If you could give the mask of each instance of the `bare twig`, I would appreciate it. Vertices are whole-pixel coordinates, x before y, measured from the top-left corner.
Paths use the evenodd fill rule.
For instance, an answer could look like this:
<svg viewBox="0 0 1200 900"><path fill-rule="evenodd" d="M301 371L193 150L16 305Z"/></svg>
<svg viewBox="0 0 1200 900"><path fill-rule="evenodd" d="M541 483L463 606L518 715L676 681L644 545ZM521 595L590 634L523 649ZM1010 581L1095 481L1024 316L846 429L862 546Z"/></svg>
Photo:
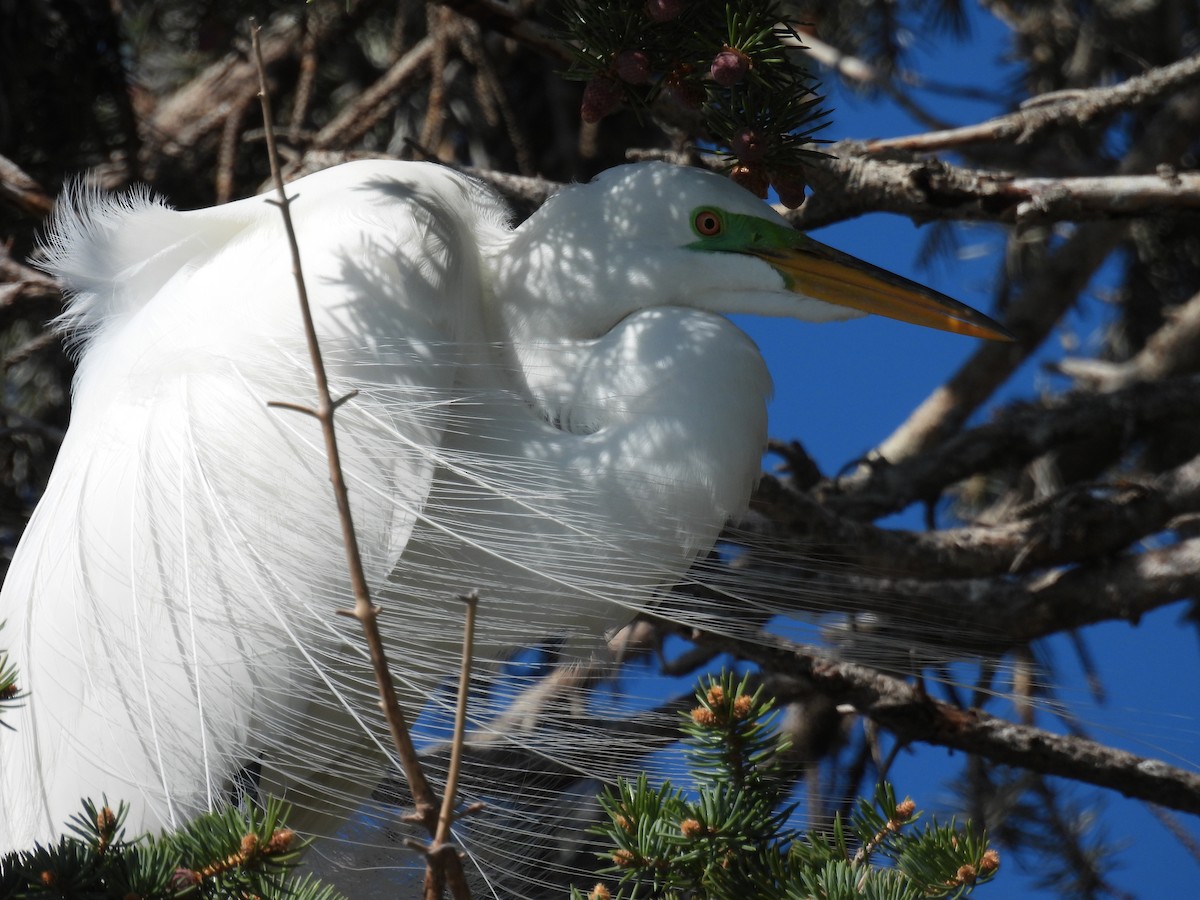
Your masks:
<svg viewBox="0 0 1200 900"><path fill-rule="evenodd" d="M1200 53L1134 77L1118 85L1042 95L1029 101L1017 112L965 127L910 136L872 141L867 146L868 152L901 149L923 151L943 149L983 142L1029 142L1047 128L1066 123L1076 126L1138 106L1155 102L1200 80Z"/></svg>
<svg viewBox="0 0 1200 900"><path fill-rule="evenodd" d="M907 111L919 122L931 128L946 129L947 122L931 113L900 88L896 78L889 73L883 72L865 60L845 53L811 33L806 32L800 37L786 35L782 37L783 44L797 49L818 63L834 70L846 80L860 84L877 87L889 96L899 106Z"/></svg>
<svg viewBox="0 0 1200 900"><path fill-rule="evenodd" d="M317 54L317 43L311 29L306 27L302 43L299 72L288 128L289 138L294 141L302 127L312 101L318 67Z"/></svg>
<svg viewBox="0 0 1200 900"><path fill-rule="evenodd" d="M306 339L317 392L317 406L308 408L286 403L287 408L303 412L317 419L321 424L330 476L336 502L354 602L354 609L337 611L356 619L364 629L381 701L398 756L413 795L418 812L431 834L437 834L437 801L421 767L403 712L399 704L378 625L379 607L372 602L354 527L348 492L341 464L334 419L338 406L350 397L332 398L305 284L299 248L290 212L290 200L285 191L275 145L272 115L258 28L252 24L252 36L272 178L287 236ZM458 856L452 852L437 855L444 863L444 872L454 897L465 900L470 896Z"/></svg>
<svg viewBox="0 0 1200 900"><path fill-rule="evenodd" d="M446 115L446 70L450 47L454 41L458 27L458 18L451 10L435 5L426 7L427 30L434 43L433 56L429 66L430 74L424 121L420 139L424 145L436 148L440 144Z"/></svg>
<svg viewBox="0 0 1200 900"><path fill-rule="evenodd" d="M327 149L352 143L395 107L402 99L399 88L422 72L429 66L434 55L436 40L431 37L426 37L416 44L381 77L365 91L351 104L317 133L310 145L315 149Z"/></svg>
<svg viewBox="0 0 1200 900"><path fill-rule="evenodd" d="M254 64L240 52L231 52L222 59L209 65L194 78L158 104L145 123L142 161L147 179L156 180L159 169L183 162L184 168L193 168L209 158L229 112L253 98L258 89L258 78ZM269 68L298 55L309 47L320 47L345 31L375 6L378 0L363 0L347 13L344 4L311 4L305 8L303 31L299 16L283 13L273 16L264 27L261 42L264 63Z"/></svg>
<svg viewBox="0 0 1200 900"><path fill-rule="evenodd" d="M232 199L234 190L234 174L237 158L237 151L240 141L242 124L252 104L251 98L247 98L247 102L241 104L230 110L223 127L219 145L216 169L216 181L215 196L217 204L223 204Z"/></svg>
<svg viewBox="0 0 1200 900"><path fill-rule="evenodd" d="M454 809L465 743L466 717L469 693L476 618L479 597L475 591L459 598L466 604L465 626L450 759L436 833L428 852L430 857L437 856L449 842L451 826L455 818ZM425 892L426 900L437 900L441 897L440 874L441 867L431 859L426 875Z"/></svg>
<svg viewBox="0 0 1200 900"><path fill-rule="evenodd" d="M8 246L0 241L0 309L22 302L61 301L62 287L58 279L36 269L13 257Z"/></svg>
<svg viewBox="0 0 1200 900"><path fill-rule="evenodd" d="M11 367L20 363L48 348L59 344L59 335L55 330L47 329L14 348L0 360L0 371L6 371Z"/></svg>
<svg viewBox="0 0 1200 900"><path fill-rule="evenodd" d="M1055 220L1081 220L1096 217L1117 217L1190 211L1200 208L1200 175L1176 172L1167 168L1155 175L1125 175L1067 178L1016 178L983 188L979 193L981 204L990 205L1002 200L1009 202L1014 221Z"/></svg>
<svg viewBox="0 0 1200 900"><path fill-rule="evenodd" d="M1192 538L1155 550L1097 559L1061 573L1040 574L1016 581L982 578L943 580L846 578L842 586L844 606L876 613L881 624L862 636L862 644L874 648L921 646L922 650L940 647L957 656L965 652L996 656L1045 637L1109 621L1137 622L1143 615L1200 593L1200 539ZM896 597L904 597L904 610L896 610ZM927 627L932 620L938 623L937 630Z"/></svg>
<svg viewBox="0 0 1200 900"><path fill-rule="evenodd" d="M1196 371L1200 364L1200 292L1169 313L1167 320L1136 355L1122 362L1113 362L1104 360L1068 358L1059 363L1056 368L1079 383L1099 392L1114 392L1131 385L1166 378L1178 374Z"/></svg>
<svg viewBox="0 0 1200 900"><path fill-rule="evenodd" d="M493 0L440 0L440 4L477 21L483 29L510 37L562 63L570 63L573 58L567 49L552 31L519 15L512 6Z"/></svg>
<svg viewBox="0 0 1200 900"><path fill-rule="evenodd" d="M469 29L463 29L459 44L464 57L477 69L478 94L481 104L494 105L501 118L513 149L519 175L530 176L535 172L532 149L533 144L522 129L505 87L485 49L476 24Z"/></svg>
<svg viewBox="0 0 1200 900"><path fill-rule="evenodd" d="M38 182L7 157L0 156L0 198L26 213L36 216L44 216L49 214L53 208L54 200Z"/></svg>
<svg viewBox="0 0 1200 900"><path fill-rule="evenodd" d="M896 431L880 444L877 450L879 457L893 463L921 454L958 431L971 415L1040 347L1109 255L1126 236L1126 228L1116 223L1085 223L1049 255L1037 274L1024 280L1024 289L1010 304L1003 322L1019 339L1014 343L986 343L956 372L930 394ZM865 468L853 478L866 477Z"/></svg>

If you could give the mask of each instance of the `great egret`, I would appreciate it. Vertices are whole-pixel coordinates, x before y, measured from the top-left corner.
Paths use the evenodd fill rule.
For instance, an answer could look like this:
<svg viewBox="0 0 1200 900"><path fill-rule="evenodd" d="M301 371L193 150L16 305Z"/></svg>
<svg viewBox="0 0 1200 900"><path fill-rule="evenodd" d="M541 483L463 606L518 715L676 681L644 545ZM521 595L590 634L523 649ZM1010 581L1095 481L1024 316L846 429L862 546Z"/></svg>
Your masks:
<svg viewBox="0 0 1200 900"><path fill-rule="evenodd" d="M826 321L874 312L969 335L1003 337L1000 326L960 304L813 242L740 187L714 174L655 163L622 167L558 194L515 231L500 199L466 177L429 164L359 161L311 175L290 187L299 243L334 389L360 391L337 420L368 577L384 605L390 653L409 697L431 697L457 655L461 612L451 598L473 588L483 597L476 651L486 657L562 636L576 643L648 606L713 545L724 522L745 508L761 462L770 379L756 348L722 313L747 313ZM338 529L316 423L266 403L309 397L311 383L279 212L264 196L193 212L176 212L142 192L116 201L83 193L68 198L50 233L48 269L61 275L73 294L59 327L79 355L72 420L51 479L15 557L2 593L3 635L30 696L0 740L0 846L13 849L55 836L83 796L127 799L133 829L158 829L249 790L280 795L299 806L302 826L327 831L378 784L387 759L357 627L333 614L348 596Z"/></svg>

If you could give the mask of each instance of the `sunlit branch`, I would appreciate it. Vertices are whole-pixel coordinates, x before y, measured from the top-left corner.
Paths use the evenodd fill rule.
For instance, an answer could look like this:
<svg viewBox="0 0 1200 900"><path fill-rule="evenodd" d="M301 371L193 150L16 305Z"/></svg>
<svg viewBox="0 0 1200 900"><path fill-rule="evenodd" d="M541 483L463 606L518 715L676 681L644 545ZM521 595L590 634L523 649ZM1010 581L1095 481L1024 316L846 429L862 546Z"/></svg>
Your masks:
<svg viewBox="0 0 1200 900"><path fill-rule="evenodd" d="M825 652L772 638L751 641L717 638L723 646L736 646L738 654L774 670L785 671L872 720L903 742L922 742L982 755L995 762L1080 781L1185 812L1200 813L1200 776L1157 761L1105 746L1085 738L1063 736L1029 726L1018 725L976 709L962 709L934 699L918 687L869 668L832 659Z"/></svg>

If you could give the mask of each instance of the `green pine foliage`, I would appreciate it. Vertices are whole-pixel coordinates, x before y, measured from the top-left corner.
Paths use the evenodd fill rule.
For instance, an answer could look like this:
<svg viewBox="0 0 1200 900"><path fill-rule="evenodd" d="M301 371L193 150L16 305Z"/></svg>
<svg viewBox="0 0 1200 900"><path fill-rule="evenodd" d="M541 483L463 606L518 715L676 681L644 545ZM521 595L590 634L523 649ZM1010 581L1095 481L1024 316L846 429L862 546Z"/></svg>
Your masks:
<svg viewBox="0 0 1200 900"><path fill-rule="evenodd" d="M786 205L796 206L804 199L804 161L820 154L810 146L827 120L816 80L784 40L799 37L778 24L787 18L774 0L735 0L724 4L724 15L712 5L678 0L630 0L601 4L570 0L564 4L563 27L576 58L567 75L586 82L581 109L583 120L594 123L626 106L639 114L656 109L677 122L695 120L694 136L711 143L724 155L732 178L763 198L773 185Z"/></svg>
<svg viewBox="0 0 1200 900"><path fill-rule="evenodd" d="M341 895L310 876L297 877L294 871L304 849L303 841L283 824L288 808L280 802L268 802L264 808L226 809L199 817L176 832L157 837L143 836L129 840L124 830L125 805L115 812L108 806L87 801L58 843L0 857L0 898L77 898L91 900L202 900L210 898L258 898L262 900L340 900Z"/></svg>
<svg viewBox="0 0 1200 900"><path fill-rule="evenodd" d="M871 803L861 799L850 817L836 817L829 831L798 832L789 825L793 808L773 765L780 748L770 699L749 691L748 682L727 673L707 680L697 692L697 706L684 719L683 730L689 767L699 791L691 794L665 783L655 789L643 774L635 782L621 781L600 798L610 822L598 830L610 847L602 857L609 865L600 873L616 881L615 889L600 883L587 894L573 889L573 900L654 898L658 900L745 900L749 897L772 897L787 900L850 900L863 897L885 900L967 896L976 885L991 880L998 867L998 855L968 826L929 824L915 828L920 815L911 800L898 801L890 784L880 784Z"/></svg>

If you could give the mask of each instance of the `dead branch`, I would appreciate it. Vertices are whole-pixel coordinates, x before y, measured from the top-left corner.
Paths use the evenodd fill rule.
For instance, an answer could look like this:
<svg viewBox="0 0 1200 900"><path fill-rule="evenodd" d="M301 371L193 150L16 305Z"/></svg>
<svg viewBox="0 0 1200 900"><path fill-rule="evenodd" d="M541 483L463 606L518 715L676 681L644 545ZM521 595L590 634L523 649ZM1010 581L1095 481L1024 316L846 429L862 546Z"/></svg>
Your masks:
<svg viewBox="0 0 1200 900"><path fill-rule="evenodd" d="M957 371L931 393L896 431L879 445L875 454L893 464L925 452L958 431L972 414L1039 348L1108 256L1126 237L1126 228L1116 223L1084 223L1064 242L1044 258L1036 272L1027 272L1022 280L1023 289L1010 304L1003 322L1017 337L1016 343L986 343ZM849 479L866 476L865 471Z"/></svg>
<svg viewBox="0 0 1200 900"><path fill-rule="evenodd" d="M1125 228L1115 223L1090 222L1082 225L1046 258L1039 271L1024 272L1024 289L1010 305L1004 322L1019 340L1011 344L984 346L937 390L878 448L879 455L893 463L922 452L959 430L968 418L1046 338L1110 252L1125 238ZM1119 170L1124 174L1151 171L1163 164L1173 164L1190 145L1196 127L1200 125L1200 91L1178 95L1156 114L1139 140L1120 163Z"/></svg>
<svg viewBox="0 0 1200 900"><path fill-rule="evenodd" d="M921 221L945 220L1029 224L1040 222L1130 218L1139 216L1188 214L1200 208L1200 176L1164 167L1156 174L1050 178L1017 177L1009 173L960 168L936 159L878 159L870 156L861 142L840 142L829 149L837 158L816 160L805 167L815 192L805 205L787 216L797 228L810 230L868 212L891 212Z"/></svg>
<svg viewBox="0 0 1200 900"><path fill-rule="evenodd" d="M764 666L810 682L815 688L840 703L850 704L854 709L894 735L902 743L922 742L977 754L996 762L1111 789L1125 795L1189 813L1200 813L1200 775L1078 737L1068 737L1001 719L978 709L963 709L935 700L918 687L866 667L833 659L824 651L774 638L753 641L721 638L721 646L735 646L739 654Z"/></svg>
<svg viewBox="0 0 1200 900"><path fill-rule="evenodd" d="M1200 81L1200 55L1193 56L1131 78L1115 86L1057 92L1031 98L1016 112L970 126L903 137L870 141L866 152L876 153L886 150L926 151L960 147L981 142L1027 144L1049 128L1064 124L1075 126L1085 125L1125 110L1157 102Z"/></svg>
<svg viewBox="0 0 1200 900"><path fill-rule="evenodd" d="M52 302L57 303L61 301L62 290L58 280L16 259L12 256L8 247L0 242L0 310L22 302ZM47 318L57 312L57 306L51 310L47 310Z"/></svg>
<svg viewBox="0 0 1200 900"><path fill-rule="evenodd" d="M476 21L485 30L504 35L540 52L548 57L563 63L571 62L572 56L553 31L518 14L512 6L493 0L438 0L440 4Z"/></svg>
<svg viewBox="0 0 1200 900"><path fill-rule="evenodd" d="M253 65L243 53L235 50L207 68L187 84L159 103L143 125L143 164L146 177L153 181L164 161L193 158L199 147L205 147L218 139L228 117L247 102L253 102L258 91L258 77ZM354 13L348 15L340 4L316 4L306 8L305 13L309 18L306 29L299 16L284 14L273 16L263 28L261 39L264 64L269 71L285 60L295 58L303 52L311 52L341 35L371 7L368 1L356 5Z"/></svg>
<svg viewBox="0 0 1200 900"><path fill-rule="evenodd" d="M817 486L813 496L831 511L843 516L864 521L897 512L914 503L935 501L948 487L974 475L1021 465L1066 444L1079 441L1127 446L1132 434L1144 435L1188 415L1200 415L1200 376L1181 376L1152 383L1136 382L1104 394L1079 391L1044 399L1040 403L1006 408L993 422L965 431L923 453L892 464L880 458L847 479L826 480Z"/></svg>
<svg viewBox="0 0 1200 900"><path fill-rule="evenodd" d="M1200 292L1183 305L1169 312L1167 320L1134 357L1119 363L1093 359L1068 358L1057 364L1057 370L1074 379L1076 383L1098 392L1113 392L1133 384L1155 380L1195 371L1200 364Z"/></svg>
<svg viewBox="0 0 1200 900"><path fill-rule="evenodd" d="M0 155L0 199L10 204L21 211L39 218L48 215L53 208L54 200L42 186L11 160Z"/></svg>
<svg viewBox="0 0 1200 900"><path fill-rule="evenodd" d="M433 57L437 41L431 37L425 37L411 48L349 106L318 132L311 143L312 149L319 150L348 145L360 137L402 100L401 88L426 70Z"/></svg>
<svg viewBox="0 0 1200 900"><path fill-rule="evenodd" d="M834 573L821 575L821 588L843 592L837 608L856 613L872 613L878 618L868 626L840 631L834 636L843 653L851 657L861 653L873 661L890 655L897 670L908 672L931 662L969 656L994 658L1048 636L1111 621L1136 622L1147 613L1190 598L1200 592L1200 539L1193 538L1156 550L1097 559L1064 572L1012 580L969 578L942 580L911 578L884 579Z"/></svg>

